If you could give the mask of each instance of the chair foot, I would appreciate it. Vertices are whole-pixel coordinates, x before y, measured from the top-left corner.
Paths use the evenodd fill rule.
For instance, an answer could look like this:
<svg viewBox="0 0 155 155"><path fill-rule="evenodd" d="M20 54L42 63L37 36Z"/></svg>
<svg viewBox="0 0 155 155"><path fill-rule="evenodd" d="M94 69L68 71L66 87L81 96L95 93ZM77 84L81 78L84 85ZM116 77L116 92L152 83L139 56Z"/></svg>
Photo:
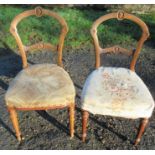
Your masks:
<svg viewBox="0 0 155 155"><path fill-rule="evenodd" d="M72 139L74 136L74 128L75 114L75 105L73 104L69 107L70 121L70 138Z"/></svg>
<svg viewBox="0 0 155 155"><path fill-rule="evenodd" d="M136 140L134 144L135 146L139 144L137 143L139 143L144 132L149 121L149 119L148 118L144 118L141 123L138 135L137 136Z"/></svg>
<svg viewBox="0 0 155 155"><path fill-rule="evenodd" d="M16 133L16 134L17 139L20 143L22 139L21 137L21 133L19 127L17 114L15 109L13 108L8 108L8 109L10 113L10 117L14 128Z"/></svg>
<svg viewBox="0 0 155 155"><path fill-rule="evenodd" d="M86 111L83 111L83 115L82 118L83 116L82 121L82 141L85 142L86 138L86 137L87 133L86 135L87 129L87 123L89 115L90 114Z"/></svg>

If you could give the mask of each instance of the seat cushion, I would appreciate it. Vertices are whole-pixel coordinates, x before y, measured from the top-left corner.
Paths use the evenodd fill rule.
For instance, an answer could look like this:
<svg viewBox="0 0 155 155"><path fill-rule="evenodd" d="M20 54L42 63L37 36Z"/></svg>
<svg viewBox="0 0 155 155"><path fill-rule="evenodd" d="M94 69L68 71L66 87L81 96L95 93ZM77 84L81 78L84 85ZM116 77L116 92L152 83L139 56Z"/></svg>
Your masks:
<svg viewBox="0 0 155 155"><path fill-rule="evenodd" d="M61 105L65 106L71 103L74 103L75 93L75 89L73 85L73 83L67 72L62 68L54 64L36 64L38 65L33 65L19 72L18 74L13 80L10 84L5 96L6 103L8 106L12 106L18 108L37 108L42 107L61 106Z"/></svg>
<svg viewBox="0 0 155 155"><path fill-rule="evenodd" d="M148 89L144 83L135 72L125 68L105 67L100 67L100 68L92 72L87 79L84 85L84 87L82 93L82 106L81 104L82 109L86 110L94 114L98 114L105 115L120 117L131 118L143 118L147 117L147 118L151 116L154 106L154 101Z"/></svg>

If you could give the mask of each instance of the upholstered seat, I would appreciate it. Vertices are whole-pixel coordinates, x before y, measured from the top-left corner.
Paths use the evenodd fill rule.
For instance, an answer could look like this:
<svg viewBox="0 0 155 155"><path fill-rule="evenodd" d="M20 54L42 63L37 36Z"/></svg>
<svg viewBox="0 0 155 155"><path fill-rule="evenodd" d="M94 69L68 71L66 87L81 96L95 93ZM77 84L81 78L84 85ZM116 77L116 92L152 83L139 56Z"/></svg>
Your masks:
<svg viewBox="0 0 155 155"><path fill-rule="evenodd" d="M154 106L154 102L152 97L148 89L141 79L140 79L136 73L130 70L125 68L105 67L100 67L91 73L87 79L84 86L82 94L82 109L83 109L90 112L94 114L98 114L130 118L148 118L151 116Z"/></svg>
<svg viewBox="0 0 155 155"><path fill-rule="evenodd" d="M74 103L75 91L73 84L67 72L62 68L54 64L36 64L38 65L33 65L19 72L18 74L13 80L10 84L10 85L5 97L6 103L9 107L22 108L35 108L43 107L59 106L64 105L62 106L68 105L72 103Z"/></svg>

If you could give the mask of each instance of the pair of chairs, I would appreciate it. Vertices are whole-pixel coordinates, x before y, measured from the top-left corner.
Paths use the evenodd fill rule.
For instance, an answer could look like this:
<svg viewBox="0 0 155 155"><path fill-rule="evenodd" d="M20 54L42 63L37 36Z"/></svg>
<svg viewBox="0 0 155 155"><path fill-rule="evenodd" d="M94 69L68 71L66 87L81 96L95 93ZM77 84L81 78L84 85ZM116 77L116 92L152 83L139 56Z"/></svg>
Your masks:
<svg viewBox="0 0 155 155"><path fill-rule="evenodd" d="M154 101L147 87L135 72L135 64L141 49L144 42L149 36L149 31L145 23L140 19L133 15L120 11L118 12L105 15L96 20L93 24L91 32L94 41L96 56L96 68L88 77L83 87L81 98L81 108L83 112L82 129L82 140L85 141L86 137L86 131L89 112L95 114L106 115L118 117L131 118L133 119L142 118L142 122L135 144L138 144L148 122L148 120L151 116L154 108ZM72 138L74 135L74 124L75 102L75 98L76 92L72 81L69 75L62 67L62 51L65 37L68 31L67 24L64 19L54 12L38 7L33 10L25 11L14 18L11 24L10 31L15 38L19 48L23 64L23 70L19 72L17 76L11 82L5 96L6 103L16 134L18 140L21 141L21 134L18 123L17 110L42 110L62 108L68 107L70 115L70 134ZM103 22L116 17L119 20L128 19L138 24L142 30L142 35L135 51L133 50L130 51L121 47L117 46L102 49L99 44L97 33L97 27ZM42 43L42 42L28 46L24 46L17 32L17 24L24 18L31 16L35 16L40 17L46 15L50 16L58 20L62 27L58 45L55 46L49 43ZM29 50L48 49L58 52L58 65L54 64L37 64L28 66L26 54ZM109 52L120 53L133 57L130 65L130 69L110 67L100 67L100 54L105 53L111 53Z"/></svg>

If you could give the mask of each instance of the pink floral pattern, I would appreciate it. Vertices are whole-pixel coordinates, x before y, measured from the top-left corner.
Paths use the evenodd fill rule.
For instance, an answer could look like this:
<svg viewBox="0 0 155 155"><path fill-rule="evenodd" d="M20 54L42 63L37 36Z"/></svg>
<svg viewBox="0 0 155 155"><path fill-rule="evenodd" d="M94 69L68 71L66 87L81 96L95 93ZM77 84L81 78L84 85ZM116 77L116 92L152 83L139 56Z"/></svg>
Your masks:
<svg viewBox="0 0 155 155"><path fill-rule="evenodd" d="M95 114L111 115L114 116L132 118L146 117L150 117L152 113L154 106L154 101L148 89L141 79L140 79L136 73L128 69L123 68L105 67L100 67L100 68L92 72L87 79L84 86L82 94L82 108L91 112Z"/></svg>

